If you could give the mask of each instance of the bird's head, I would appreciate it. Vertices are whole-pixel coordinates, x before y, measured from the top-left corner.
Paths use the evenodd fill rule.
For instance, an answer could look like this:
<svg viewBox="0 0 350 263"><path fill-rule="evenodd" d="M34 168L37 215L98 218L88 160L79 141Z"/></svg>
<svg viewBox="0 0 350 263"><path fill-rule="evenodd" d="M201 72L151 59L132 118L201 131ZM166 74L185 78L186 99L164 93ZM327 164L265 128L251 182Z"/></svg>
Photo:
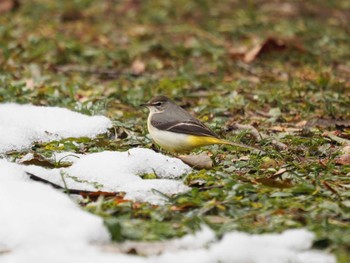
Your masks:
<svg viewBox="0 0 350 263"><path fill-rule="evenodd" d="M172 101L168 98L165 96L157 96L155 97L154 97L146 103L145 104L141 104L141 106L147 107L150 111L152 113L162 112L169 107L172 103Z"/></svg>

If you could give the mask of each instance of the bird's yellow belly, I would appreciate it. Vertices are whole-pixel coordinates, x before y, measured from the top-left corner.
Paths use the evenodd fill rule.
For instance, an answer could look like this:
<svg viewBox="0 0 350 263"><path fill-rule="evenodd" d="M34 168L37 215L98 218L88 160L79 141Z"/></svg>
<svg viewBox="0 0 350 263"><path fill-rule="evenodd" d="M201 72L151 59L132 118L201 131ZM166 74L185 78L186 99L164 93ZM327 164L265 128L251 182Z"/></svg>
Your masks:
<svg viewBox="0 0 350 263"><path fill-rule="evenodd" d="M208 145L212 144L221 143L221 140L213 137L202 136L198 136L183 134L160 130L154 127L149 127L149 131L152 138L155 142L157 144L161 147L169 151L174 152L188 152L194 148Z"/></svg>
<svg viewBox="0 0 350 263"><path fill-rule="evenodd" d="M161 147L169 151L174 152L184 152L194 148L190 146L189 135L183 134L179 134L167 131L162 131L158 129L152 128L154 129L150 130L150 134L152 138L155 142L157 144Z"/></svg>

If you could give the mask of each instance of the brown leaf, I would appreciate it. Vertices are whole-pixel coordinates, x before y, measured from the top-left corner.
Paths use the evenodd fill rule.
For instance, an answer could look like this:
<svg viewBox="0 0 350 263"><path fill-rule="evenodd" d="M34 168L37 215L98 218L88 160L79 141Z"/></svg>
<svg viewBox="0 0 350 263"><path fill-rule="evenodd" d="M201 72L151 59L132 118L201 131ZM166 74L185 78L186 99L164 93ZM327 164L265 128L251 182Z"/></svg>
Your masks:
<svg viewBox="0 0 350 263"><path fill-rule="evenodd" d="M286 49L287 47L284 41L269 37L264 41L263 42L256 45L250 50L246 53L243 59L244 62L249 63L253 61L258 57L264 53L267 53L273 51L282 51Z"/></svg>
<svg viewBox="0 0 350 263"><path fill-rule="evenodd" d="M132 71L133 74L136 75L140 75L144 72L146 67L144 63L141 60L137 59L133 62L133 63L131 67Z"/></svg>
<svg viewBox="0 0 350 263"><path fill-rule="evenodd" d="M348 146L344 146L341 150L342 153L345 154L350 154L350 145Z"/></svg>
<svg viewBox="0 0 350 263"><path fill-rule="evenodd" d="M177 157L180 159L185 163L192 167L196 169L211 169L213 166L213 162L211 158L206 154L204 153L202 153L198 155L184 155Z"/></svg>
<svg viewBox="0 0 350 263"><path fill-rule="evenodd" d="M307 127L318 127L327 128L329 127L342 129L343 128L350 128L350 120L329 119L323 119L317 118L315 119L310 120L304 125Z"/></svg>
<svg viewBox="0 0 350 263"><path fill-rule="evenodd" d="M286 168L282 168L280 169L271 176L268 178L275 178L280 176L288 170Z"/></svg>
<svg viewBox="0 0 350 263"><path fill-rule="evenodd" d="M289 188L293 186L288 180L282 181L278 181L271 178L260 178L256 179L256 181L262 184L270 187L281 188Z"/></svg>
<svg viewBox="0 0 350 263"><path fill-rule="evenodd" d="M330 138L331 140L343 145L350 145L350 140L345 139L338 136L341 133L338 131L334 131L332 132L324 132L322 135L322 136Z"/></svg>
<svg viewBox="0 0 350 263"><path fill-rule="evenodd" d="M19 160L19 163L26 165L34 165L49 168L57 168L57 165L55 161L48 159L47 159L40 155L35 153L33 154L30 153L26 155ZM59 167L67 167L71 165L72 164L68 163L63 162L59 164Z"/></svg>
<svg viewBox="0 0 350 263"><path fill-rule="evenodd" d="M77 9L73 8L65 11L61 16L61 20L64 22L70 22L79 20L83 18L83 15L81 11Z"/></svg>
<svg viewBox="0 0 350 263"><path fill-rule="evenodd" d="M240 46L236 47L231 47L229 50L229 54L232 59L237 60L243 60L244 57L247 52L247 50L248 48L243 46Z"/></svg>
<svg viewBox="0 0 350 263"><path fill-rule="evenodd" d="M233 47L229 50L229 54L232 59L238 59L242 60L247 63L250 63L263 54L271 52L279 52L284 51L291 48L304 52L305 50L301 44L295 39L278 39L273 37L269 37L266 39L256 44L250 49L243 47Z"/></svg>
<svg viewBox="0 0 350 263"><path fill-rule="evenodd" d="M1 14L12 11L16 9L20 6L20 4L18 0L0 0L0 14Z"/></svg>
<svg viewBox="0 0 350 263"><path fill-rule="evenodd" d="M206 180L202 179L195 179L193 180L192 180L188 182L188 186L193 187L201 187L206 184Z"/></svg>
<svg viewBox="0 0 350 263"><path fill-rule="evenodd" d="M322 181L323 185L329 190L333 193L339 196L339 193L335 190L333 186L332 186L326 181Z"/></svg>
<svg viewBox="0 0 350 263"><path fill-rule="evenodd" d="M187 202L189 203L185 203L180 205L175 206L175 205L170 207L170 210L173 211L185 211L190 209L191 208L196 207L197 206L193 203Z"/></svg>
<svg viewBox="0 0 350 263"><path fill-rule="evenodd" d="M130 0L128 1L124 1L120 3L124 3L123 4L120 11L124 16L125 14L126 13L131 11L135 11L135 12L140 8L141 2L140 0Z"/></svg>
<svg viewBox="0 0 350 263"><path fill-rule="evenodd" d="M72 189L74 190L68 190L69 193L74 194L78 194L85 198L88 198L92 200L97 200L100 196L109 197L115 197L122 200L122 199L125 194L121 192L114 192L96 191L92 191L80 190L76 190ZM125 202L130 202L129 200L125 200Z"/></svg>
<svg viewBox="0 0 350 263"><path fill-rule="evenodd" d="M343 165L349 165L350 163L350 154L344 154L342 155L341 155L335 158L335 162L338 164Z"/></svg>

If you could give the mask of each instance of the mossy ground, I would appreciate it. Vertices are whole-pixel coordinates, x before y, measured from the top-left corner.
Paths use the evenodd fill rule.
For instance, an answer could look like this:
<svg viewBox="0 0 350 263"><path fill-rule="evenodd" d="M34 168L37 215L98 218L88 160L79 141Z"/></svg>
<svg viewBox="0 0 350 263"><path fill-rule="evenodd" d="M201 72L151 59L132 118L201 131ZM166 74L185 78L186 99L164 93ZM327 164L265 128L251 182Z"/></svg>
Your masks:
<svg viewBox="0 0 350 263"><path fill-rule="evenodd" d="M45 156L56 150L83 152L94 152L106 150L126 150L132 147L153 147L145 126L147 112L137 106L154 95L164 94L172 98L225 138L261 147L267 152L264 156L234 148L213 146L199 151L210 151L216 164L213 169L193 172L184 179L193 188L189 193L169 198L169 204L162 206L154 206L117 199L100 199L96 202L85 201L82 207L105 218L114 240L162 240L194 232L204 221L220 235L233 229L252 233L279 232L289 228L304 227L316 233L315 247L325 249L337 255L339 262L348 262L350 255L350 165L335 162L343 146L339 143L324 136L324 132L338 130L339 137L350 139L349 124L338 124L350 119L350 2L345 0L299 1L157 1L64 1L21 1L18 9L0 14L0 102L14 102L66 107L89 115L102 114L113 119L118 140L103 135L95 139L78 138L34 146L32 151ZM254 125L260 131L288 145L287 151L276 150L269 138L258 143L244 131L234 133L228 128L232 122ZM246 54L258 42L269 38L282 41L284 47L262 52L248 64L234 55L236 50L245 49ZM287 169L280 178L272 176L280 169ZM319 119L327 119L322 125L317 125ZM27 152L12 153L19 157ZM305 127L305 122L316 124Z"/></svg>

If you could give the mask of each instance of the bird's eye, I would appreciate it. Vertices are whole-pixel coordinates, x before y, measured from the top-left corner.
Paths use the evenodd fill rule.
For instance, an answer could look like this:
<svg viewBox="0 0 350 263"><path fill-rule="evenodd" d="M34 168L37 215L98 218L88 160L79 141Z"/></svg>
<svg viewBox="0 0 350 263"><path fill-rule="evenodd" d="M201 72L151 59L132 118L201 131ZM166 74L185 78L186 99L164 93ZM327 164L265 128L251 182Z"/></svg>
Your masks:
<svg viewBox="0 0 350 263"><path fill-rule="evenodd" d="M162 105L164 103L162 102L158 102L153 105L157 107L158 107Z"/></svg>

